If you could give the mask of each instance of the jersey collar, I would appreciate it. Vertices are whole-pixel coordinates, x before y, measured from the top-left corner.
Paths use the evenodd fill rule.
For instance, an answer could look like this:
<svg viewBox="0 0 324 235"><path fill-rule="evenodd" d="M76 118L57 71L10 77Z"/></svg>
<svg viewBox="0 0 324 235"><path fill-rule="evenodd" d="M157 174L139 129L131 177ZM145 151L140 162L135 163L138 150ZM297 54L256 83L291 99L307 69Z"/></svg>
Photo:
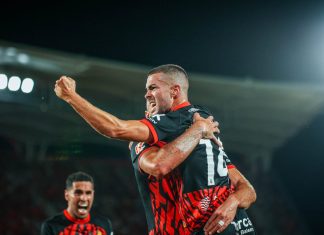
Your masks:
<svg viewBox="0 0 324 235"><path fill-rule="evenodd" d="M77 219L73 217L72 218L72 214L71 216L68 211L65 209L63 212L66 218L72 222L75 223L81 224L88 223L90 220L90 214L89 212L88 216L82 219Z"/></svg>
<svg viewBox="0 0 324 235"><path fill-rule="evenodd" d="M172 108L171 107L171 111L176 111L184 107L191 105L190 102L186 101L187 102L184 102Z"/></svg>

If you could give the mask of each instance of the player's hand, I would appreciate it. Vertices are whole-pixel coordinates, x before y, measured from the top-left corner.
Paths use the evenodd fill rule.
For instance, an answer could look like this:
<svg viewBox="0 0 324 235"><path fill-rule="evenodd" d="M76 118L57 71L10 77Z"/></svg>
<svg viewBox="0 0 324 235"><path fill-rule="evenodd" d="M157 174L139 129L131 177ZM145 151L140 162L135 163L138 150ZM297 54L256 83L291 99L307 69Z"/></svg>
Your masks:
<svg viewBox="0 0 324 235"><path fill-rule="evenodd" d="M207 222L204 227L205 235L210 235L223 232L233 220L236 214L238 205L239 203L235 196L230 195L224 203L217 208Z"/></svg>
<svg viewBox="0 0 324 235"><path fill-rule="evenodd" d="M206 118L201 117L199 113L195 113L193 117L193 123L199 123L197 124L201 125L202 131L202 138L205 139L210 139L220 147L222 148L223 146L221 141L217 138L216 139L215 133L218 134L220 133L219 127L218 129L219 124L216 120L215 122L213 116L208 116L210 117Z"/></svg>
<svg viewBox="0 0 324 235"><path fill-rule="evenodd" d="M65 76L61 76L59 80L56 81L54 90L57 96L62 99L68 102L72 94L76 92L76 83L72 78Z"/></svg>

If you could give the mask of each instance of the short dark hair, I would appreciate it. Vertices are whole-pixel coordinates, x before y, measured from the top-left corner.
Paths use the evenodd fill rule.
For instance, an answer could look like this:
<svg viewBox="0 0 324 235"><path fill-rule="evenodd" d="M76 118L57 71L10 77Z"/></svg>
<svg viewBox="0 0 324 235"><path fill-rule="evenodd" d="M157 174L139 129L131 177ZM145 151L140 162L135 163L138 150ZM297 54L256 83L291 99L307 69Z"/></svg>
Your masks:
<svg viewBox="0 0 324 235"><path fill-rule="evenodd" d="M148 72L148 76L149 75L161 72L167 74L179 73L183 74L188 80L188 76L187 73L181 66L173 64L164 64L166 65L161 65L152 69Z"/></svg>
<svg viewBox="0 0 324 235"><path fill-rule="evenodd" d="M92 177L88 174L84 172L80 171L77 172L73 173L68 176L66 180L66 189L68 189L72 187L73 186L73 182L77 182L84 181L91 182L94 188L94 181Z"/></svg>

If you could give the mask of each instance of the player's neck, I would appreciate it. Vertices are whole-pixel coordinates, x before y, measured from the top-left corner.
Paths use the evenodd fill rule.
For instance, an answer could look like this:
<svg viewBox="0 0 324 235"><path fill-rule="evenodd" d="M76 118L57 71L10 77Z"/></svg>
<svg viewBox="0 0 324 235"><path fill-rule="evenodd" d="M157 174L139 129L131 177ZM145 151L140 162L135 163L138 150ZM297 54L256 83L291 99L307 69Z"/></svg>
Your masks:
<svg viewBox="0 0 324 235"><path fill-rule="evenodd" d="M184 97L179 98L181 97L174 99L172 107L174 107L182 104L183 103L188 102L188 99Z"/></svg>
<svg viewBox="0 0 324 235"><path fill-rule="evenodd" d="M174 111L182 107L184 107L191 104L189 102L187 99L177 99L179 100L175 100L173 103L172 108L171 106L171 111Z"/></svg>

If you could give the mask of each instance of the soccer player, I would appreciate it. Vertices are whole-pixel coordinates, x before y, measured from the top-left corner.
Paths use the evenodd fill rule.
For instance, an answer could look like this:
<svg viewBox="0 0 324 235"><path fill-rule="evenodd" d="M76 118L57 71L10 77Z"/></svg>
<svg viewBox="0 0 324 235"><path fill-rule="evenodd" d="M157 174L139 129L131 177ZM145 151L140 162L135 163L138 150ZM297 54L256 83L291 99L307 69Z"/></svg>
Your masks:
<svg viewBox="0 0 324 235"><path fill-rule="evenodd" d="M113 235L113 232L110 220L102 216L91 214L90 213L94 198L94 182L91 176L83 172L75 172L67 177L66 183L65 196L68 206L64 211L44 221L41 228L41 235L53 235L88 234Z"/></svg>
<svg viewBox="0 0 324 235"><path fill-rule="evenodd" d="M246 221L250 221L247 216L245 210L237 210L237 208L247 208L256 198L255 192L252 186L248 182L231 163L223 149L209 140L200 140L199 144L193 151L190 156L180 167L182 184L180 203L180 211L186 228L192 232L199 232L204 225L212 215L214 213L215 224L210 222L206 228L207 232L222 232L227 228L227 234L235 234L236 230L234 224L228 227L234 218L238 221L242 220ZM202 107L191 105L188 101L188 92L189 84L187 74L181 67L174 65L162 65L150 71L148 77L146 86L147 90L145 97L151 108L154 115L149 118L142 120L150 129L154 138L153 143L162 146L164 142L168 143L181 134L192 122L192 118L193 114L198 112L204 117L211 115L207 110ZM247 234L254 234L254 229L251 222L245 226L241 227L239 232L243 231ZM230 181L229 168L236 188L234 192ZM142 169L149 173L154 174L150 169L142 165ZM224 205L217 211L218 207L224 203ZM170 88L171 97L167 94ZM172 93L177 95L172 97Z"/></svg>
<svg viewBox="0 0 324 235"><path fill-rule="evenodd" d="M188 100L188 91L189 85L186 72L178 65L164 65L152 70L148 76L146 86L147 91L145 97L147 102L151 107L155 115L149 118L141 120L122 120L97 108L76 93L74 80L63 75L56 83L55 90L57 96L69 103L90 125L100 133L108 137L145 143L161 146L166 142L170 142L186 130L191 124L194 113L198 112L204 117L209 116L209 112L200 107L192 106ZM254 189L242 179L236 181L239 187L233 193L231 188L230 179L225 163L226 155L221 148L209 141L202 141L188 158L181 168L183 184L179 205L181 206L180 212L186 228L193 232L199 231L210 215L213 221L207 223L205 228L208 233L224 231L234 218L238 207L246 208L255 201L256 197ZM153 165L145 165L147 159L154 161L155 157L141 157L141 168L148 172L152 169L152 174L159 171L163 176L172 170L185 159L173 158L172 154L166 154L167 161ZM253 232L252 228L246 228Z"/></svg>
<svg viewBox="0 0 324 235"><path fill-rule="evenodd" d="M144 207L147 220L149 235L154 234L172 234L187 235L191 234L190 231L184 228L181 216L179 212L179 201L181 190L181 176L179 171L175 170L168 174L161 177L163 173L159 172L158 167L154 175L150 175L142 170L139 163L141 158L145 152L151 152L150 157L154 151L154 158L155 162L163 163L165 154L163 153L167 152L172 155L174 160L178 158L183 159L187 157L198 143L200 139L204 138L213 140L216 137L212 134L216 129L216 123L212 122L212 117L205 119L201 118L198 114L194 114L194 123L180 136L170 143L165 145L161 148L155 149L150 145L143 142L138 143L133 141L130 145L131 155L134 171L140 194ZM152 169L154 168L154 162L151 162ZM145 162L150 162L148 158Z"/></svg>

